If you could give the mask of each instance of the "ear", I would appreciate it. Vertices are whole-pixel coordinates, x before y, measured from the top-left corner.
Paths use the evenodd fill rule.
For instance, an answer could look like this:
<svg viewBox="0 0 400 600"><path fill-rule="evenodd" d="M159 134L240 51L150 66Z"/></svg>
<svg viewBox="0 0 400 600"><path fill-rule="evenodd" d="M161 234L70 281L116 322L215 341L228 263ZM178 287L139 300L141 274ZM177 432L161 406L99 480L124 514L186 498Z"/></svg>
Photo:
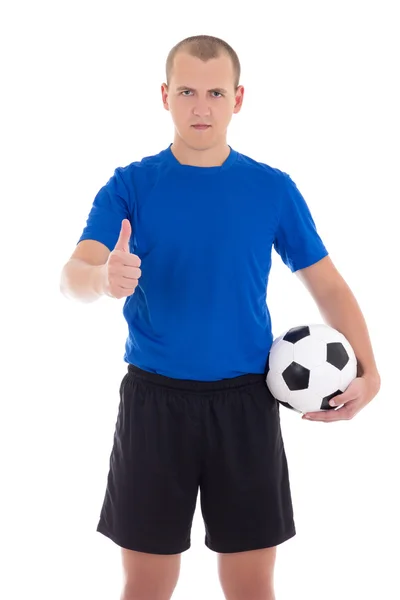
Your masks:
<svg viewBox="0 0 400 600"><path fill-rule="evenodd" d="M169 92L168 87L166 83L161 84L162 101L165 109L169 111L168 98L168 94Z"/></svg>
<svg viewBox="0 0 400 600"><path fill-rule="evenodd" d="M243 102L244 96L244 87L242 86L238 86L235 92L235 104L233 112L234 114L239 112L241 110Z"/></svg>

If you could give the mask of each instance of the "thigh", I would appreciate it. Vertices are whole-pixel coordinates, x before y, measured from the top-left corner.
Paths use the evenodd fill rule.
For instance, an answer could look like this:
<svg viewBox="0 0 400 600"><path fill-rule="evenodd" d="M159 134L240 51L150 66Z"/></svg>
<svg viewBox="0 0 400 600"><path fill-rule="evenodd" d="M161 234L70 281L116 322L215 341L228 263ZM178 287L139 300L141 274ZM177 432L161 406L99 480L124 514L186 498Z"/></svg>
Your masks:
<svg viewBox="0 0 400 600"><path fill-rule="evenodd" d="M207 451L200 482L202 512L206 529L206 546L219 553L241 552L276 546L295 535L295 528L287 462L280 426L279 405L270 393L265 383L258 383L242 388L225 391L211 403L207 421Z"/></svg>
<svg viewBox="0 0 400 600"><path fill-rule="evenodd" d="M184 399L147 382L137 381L134 375L127 375L121 386L121 396L105 497L97 530L110 538L125 549L154 554L177 554L190 548L190 532L198 491L198 446L184 407Z"/></svg>

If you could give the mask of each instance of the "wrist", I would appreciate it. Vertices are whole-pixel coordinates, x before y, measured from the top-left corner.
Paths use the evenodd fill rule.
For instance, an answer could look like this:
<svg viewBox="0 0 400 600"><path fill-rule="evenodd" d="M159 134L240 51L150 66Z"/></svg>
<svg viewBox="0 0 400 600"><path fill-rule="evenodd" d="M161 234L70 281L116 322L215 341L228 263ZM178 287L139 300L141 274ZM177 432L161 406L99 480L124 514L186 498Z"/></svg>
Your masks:
<svg viewBox="0 0 400 600"><path fill-rule="evenodd" d="M105 268L106 264L102 264L100 265L94 265L92 272L92 282L93 288L95 292L98 296L102 296L107 293L106 288L106 279Z"/></svg>

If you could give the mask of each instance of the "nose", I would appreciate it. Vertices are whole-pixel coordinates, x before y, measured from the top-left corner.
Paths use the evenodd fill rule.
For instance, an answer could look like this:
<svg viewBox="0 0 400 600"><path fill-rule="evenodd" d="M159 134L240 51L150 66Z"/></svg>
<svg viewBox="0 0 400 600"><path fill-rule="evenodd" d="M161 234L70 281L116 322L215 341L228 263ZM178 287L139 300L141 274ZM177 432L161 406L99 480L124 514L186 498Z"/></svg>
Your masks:
<svg viewBox="0 0 400 600"><path fill-rule="evenodd" d="M210 110L209 101L206 99L197 99L193 108L193 114L200 117L204 116L208 116L210 114Z"/></svg>

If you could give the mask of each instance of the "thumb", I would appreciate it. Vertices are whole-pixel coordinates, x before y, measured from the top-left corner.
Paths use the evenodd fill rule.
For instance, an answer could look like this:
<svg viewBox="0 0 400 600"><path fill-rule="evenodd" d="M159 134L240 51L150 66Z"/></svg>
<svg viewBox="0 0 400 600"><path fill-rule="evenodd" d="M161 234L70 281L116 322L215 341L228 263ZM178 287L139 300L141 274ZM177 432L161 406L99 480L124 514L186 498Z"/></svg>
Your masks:
<svg viewBox="0 0 400 600"><path fill-rule="evenodd" d="M130 222L128 219L124 219L122 222L120 234L116 244L114 250L129 252L129 242L132 231Z"/></svg>

